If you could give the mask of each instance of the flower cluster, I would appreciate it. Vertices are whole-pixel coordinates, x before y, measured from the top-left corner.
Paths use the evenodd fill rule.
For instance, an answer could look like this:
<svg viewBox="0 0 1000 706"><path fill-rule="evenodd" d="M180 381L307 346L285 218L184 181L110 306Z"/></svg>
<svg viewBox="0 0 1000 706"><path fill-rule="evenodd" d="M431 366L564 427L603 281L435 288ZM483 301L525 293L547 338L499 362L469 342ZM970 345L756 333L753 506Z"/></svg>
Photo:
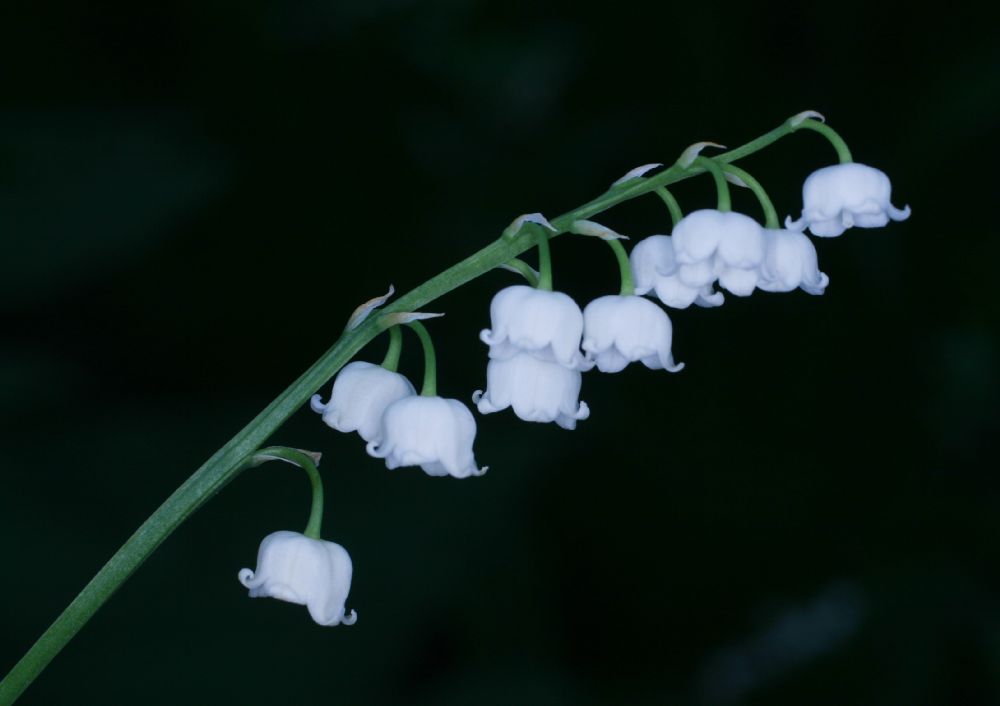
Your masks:
<svg viewBox="0 0 1000 706"><path fill-rule="evenodd" d="M806 127L825 134L837 150L842 163L817 170L804 181L802 217L780 227L775 209L760 184L741 168L698 155L708 143L696 143L673 166L682 171L696 166L713 175L718 193L718 208L697 210L685 215L664 185L655 187L670 209L674 226L670 235L653 235L638 242L629 255L620 241L628 239L593 221L564 219L561 230L606 241L617 257L621 278L620 292L598 297L581 308L568 294L553 290L548 240L559 230L539 213L519 216L503 234L505 240L532 236L539 251L539 272L515 258L504 266L524 274L530 284L509 286L496 293L490 305L490 326L479 335L488 348L485 390L477 390L471 398L482 415L510 409L523 421L553 423L569 431L591 414L588 405L579 399L584 372L618 373L635 361L653 370L681 371L672 354L673 327L667 314L648 294L670 308L717 307L725 301L722 290L743 298L756 291L823 294L830 280L819 268L816 248L804 231L820 237L837 237L850 227L874 228L909 217L911 209L892 206L890 181L882 171L851 161L849 150L838 135L807 112L788 121L792 128ZM384 314L379 325L391 331L390 349L382 366L355 360L340 370L327 403L315 394L310 406L330 428L360 434L370 455L385 461L386 467L419 466L429 475L462 478L482 475L472 451L477 429L471 410L461 402L436 395L436 363L429 333L418 320L436 314ZM344 610L353 571L349 555L340 545L318 539L317 503L323 505L320 490L306 534L275 532L261 542L256 571L245 569L238 576L252 596L270 596L307 606L314 620L322 625L353 624L357 613ZM403 324L415 330L424 348L425 378L420 393L396 368ZM752 189L761 204L766 225L730 209L729 182ZM635 168L612 185L612 189L630 189L658 163ZM348 326L356 326L393 293L361 305Z"/></svg>
<svg viewBox="0 0 1000 706"><path fill-rule="evenodd" d="M822 168L808 177L803 188L804 209L797 222L786 218L785 228L763 226L744 214L704 208L688 214L675 225L672 235L653 235L639 242L629 256L638 295L653 293L667 307L683 309L695 304L705 307L720 306L724 300L723 294L714 290L715 284L737 296L747 297L757 289L770 292L788 292L799 288L813 295L823 294L829 282L828 276L819 270L816 248L803 231L808 228L813 235L824 237L840 236L850 226L870 228L886 225L891 220L903 220L910 215L910 208L896 209L890 202L891 187L887 175L876 169L854 162Z"/></svg>
<svg viewBox="0 0 1000 706"><path fill-rule="evenodd" d="M478 469L472 450L476 429L476 423L469 409L459 401L434 395L418 395L410 382L401 374L371 363L356 361L345 366L335 380L329 401L322 404L320 394L312 397L311 408L322 415L323 421L336 430L344 432L356 431L367 443L366 450L371 456L385 460L387 468L394 469L403 466L419 466L429 475L463 478L483 474L487 468Z"/></svg>
<svg viewBox="0 0 1000 706"><path fill-rule="evenodd" d="M584 317L578 305L567 294L519 285L505 288L495 295L490 306L492 327L479 333L481 340L489 346L486 391L475 391L473 400L483 415L511 407L521 420L536 422L555 422L565 429L574 429L577 422L589 416L589 407L579 399L581 372L593 367L579 350L584 327Z"/></svg>

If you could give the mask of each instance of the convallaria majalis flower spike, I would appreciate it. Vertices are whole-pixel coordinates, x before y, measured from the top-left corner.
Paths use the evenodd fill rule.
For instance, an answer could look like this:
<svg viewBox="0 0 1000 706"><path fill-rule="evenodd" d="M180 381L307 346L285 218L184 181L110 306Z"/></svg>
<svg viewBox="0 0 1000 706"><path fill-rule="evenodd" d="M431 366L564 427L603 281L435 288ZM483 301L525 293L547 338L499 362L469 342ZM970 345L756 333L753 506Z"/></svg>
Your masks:
<svg viewBox="0 0 1000 706"><path fill-rule="evenodd" d="M805 233L832 238L851 226L876 227L909 217L911 209L892 206L889 178L877 169L854 163L844 141L812 111L805 111L748 142L708 160L699 154L705 143L691 147L674 165L648 164L630 171L601 195L550 221L536 213L519 217L497 239L407 293L380 316L371 315L389 296L377 297L357 308L339 339L321 357L214 454L154 512L101 569L0 682L0 706L10 706L89 619L176 527L248 466L277 457L303 467L313 481L313 510L305 532L274 532L260 543L256 568L240 571L240 582L255 596L268 596L306 605L316 622L326 625L353 623L357 614L344 608L350 590L352 565L345 549L320 537L322 490L313 458L292 449L255 449L329 381L335 380L328 402L316 396L310 405L332 428L360 433L373 457L384 458L387 466L419 465L430 475L471 476L481 474L472 453L477 424L466 406L437 396L433 347L418 314L407 314L500 266L524 275L528 287L511 287L494 297L490 327L482 338L490 346L487 391L476 397L482 413L510 407L523 419L554 422L570 429L590 411L578 399L581 374L592 365L605 372L618 371L633 361L677 371L670 352L672 329L669 318L655 303L636 295L654 293L669 307L716 306L724 300L716 285L742 296L753 290L822 292L828 280L818 268L815 248ZM771 202L755 179L732 164L804 128L824 135L838 152L840 164L818 170L805 181L802 216L779 229ZM591 301L583 311L565 294L553 291L547 241L569 231L605 238L617 257L623 281L619 294ZM628 258L617 235L592 219L631 199L654 194L667 204L673 225L670 235L647 237ZM683 214L667 186L706 172L717 182L718 208ZM424 345L426 366L421 395L397 371L402 324L414 329ZM765 213L765 228L746 216L730 212L728 182L753 189ZM382 365L352 361L357 352L388 328L390 343ZM517 257L537 245L540 253L538 272Z"/></svg>
<svg viewBox="0 0 1000 706"><path fill-rule="evenodd" d="M539 270L536 286L517 285L504 288L494 296L490 306L491 328L482 330L479 338L489 346L486 390L473 393L473 400L481 414L489 414L511 408L517 417L525 421L546 423L553 422L565 429L574 429L578 421L586 419L590 412L586 403L579 400L583 372L592 366L579 350L584 324L581 309L569 295L552 290L552 271L547 232L555 230L540 213L517 217L505 233L514 238L523 231L535 237L539 254Z"/></svg>
<svg viewBox="0 0 1000 706"><path fill-rule="evenodd" d="M813 235L820 237L837 237L850 227L875 228L886 226L890 220L904 221L912 214L909 205L900 210L891 204L891 184L887 175L879 169L853 162L851 153L842 137L825 123L823 116L814 111L806 111L795 116L788 121L792 130L809 129L824 135L838 153L839 164L820 168L809 175L803 186L803 209L799 219L786 218L786 229L798 231L808 228Z"/></svg>
<svg viewBox="0 0 1000 706"><path fill-rule="evenodd" d="M324 499L322 481L316 466L320 455L282 447L272 447L256 452L247 465L253 467L272 460L284 461L305 470L312 484L312 505L308 524L303 532L279 531L271 533L262 540L258 552L256 570L242 569L238 575L239 582L249 590L249 597L271 597L284 601L306 606L313 621L322 626L353 625L358 617L354 610L346 612L345 603L350 591L353 569L351 558L341 545L320 539Z"/></svg>

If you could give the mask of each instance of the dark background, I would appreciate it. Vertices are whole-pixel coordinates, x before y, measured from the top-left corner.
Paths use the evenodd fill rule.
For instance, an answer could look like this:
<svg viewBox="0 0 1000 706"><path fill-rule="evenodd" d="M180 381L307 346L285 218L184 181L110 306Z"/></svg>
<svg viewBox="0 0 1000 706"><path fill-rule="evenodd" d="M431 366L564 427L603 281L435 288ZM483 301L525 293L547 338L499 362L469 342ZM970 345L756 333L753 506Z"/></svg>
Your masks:
<svg viewBox="0 0 1000 706"><path fill-rule="evenodd" d="M619 376L586 375L582 395L594 412L575 432L518 422L510 413L479 417L478 459L493 469L480 480L431 479L415 468L387 472L354 435L339 435L303 409L273 441L322 451L328 497L325 534L353 555L355 627L319 628L300 606L248 598L236 578L268 531L303 527L309 502L305 477L275 463L246 473L182 527L105 607L26 693L23 704L1000 704L1000 485L993 467L998 435L996 166L1000 55L990 24L954 4L931 16L869 2L720 6L702 2L639 5L376 1L258 2L4 3L0 11L0 403L0 673L6 671L127 536L172 490L331 344L354 306L394 284L404 292L490 241L517 213L569 211L638 163L671 160L694 140L744 143L802 109L819 109L847 139L857 158L890 174L897 206L912 205L911 220L817 242L828 294L730 296L722 309L672 312L680 375L630 368ZM442 394L464 400L485 382L486 349L478 340L492 294L515 277L497 271L433 305ZM798 212L802 179L834 156L819 135L798 134L742 163L767 185L781 215ZM556 284L582 302L617 288L615 262L601 243L560 238L553 246ZM636 238L669 229L665 208L651 197L599 219ZM712 183L702 176L675 189L685 209L712 205ZM401 370L419 380L420 353L409 338ZM753 200L741 193L736 204L756 216ZM360 356L380 361L382 340Z"/></svg>

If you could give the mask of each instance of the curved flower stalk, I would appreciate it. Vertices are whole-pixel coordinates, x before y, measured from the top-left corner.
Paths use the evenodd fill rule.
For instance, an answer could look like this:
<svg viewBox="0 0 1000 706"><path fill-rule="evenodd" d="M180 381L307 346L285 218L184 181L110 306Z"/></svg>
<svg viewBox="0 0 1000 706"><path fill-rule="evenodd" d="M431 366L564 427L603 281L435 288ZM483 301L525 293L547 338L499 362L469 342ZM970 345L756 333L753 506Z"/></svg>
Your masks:
<svg viewBox="0 0 1000 706"><path fill-rule="evenodd" d="M673 308L684 309L693 304L703 307L715 307L724 303L724 294L715 291L711 282L700 287L690 286L681 281L671 236L667 235L652 235L638 242L633 248L629 258L635 285L635 295L646 295L652 290L663 304Z"/></svg>
<svg viewBox="0 0 1000 706"><path fill-rule="evenodd" d="M814 245L804 233L782 229L764 229L766 243L766 256L761 268L761 276L757 286L764 291L775 292L788 292L800 287L809 294L822 295L829 282L828 276L819 270L817 253Z"/></svg>
<svg viewBox="0 0 1000 706"><path fill-rule="evenodd" d="M813 235L821 237L837 237L850 227L874 228L886 226L890 220L901 221L906 219L912 214L909 205L900 210L891 204L891 184L887 175L879 169L862 164L849 162L825 167L815 171L807 178L803 186L803 210L800 218L796 221L786 218L786 228L799 231L808 228Z"/></svg>
<svg viewBox="0 0 1000 706"><path fill-rule="evenodd" d="M738 296L748 296L753 292L759 277L758 270L764 259L765 247L763 228L752 218L736 212L702 209L689 214L674 228L672 240L680 282L690 287L703 287L711 284L717 278L721 286Z"/></svg>
<svg viewBox="0 0 1000 706"><path fill-rule="evenodd" d="M621 371L631 362L641 361L649 369L665 369L671 372L677 372L684 368L684 363L675 363L671 350L672 340L672 325L666 313L653 303L639 296L617 295L607 295L591 301L584 309L585 332L582 346L588 357L595 362L598 369L603 372L612 373Z"/></svg>
<svg viewBox="0 0 1000 706"><path fill-rule="evenodd" d="M388 470L403 466L419 466L429 475L462 478L483 475L488 467L478 468L473 453L473 445L476 433L476 423L469 409L458 400L420 395L400 399L389 406L383 415L381 432L377 440L368 442L366 449L371 456L385 460Z"/></svg>
<svg viewBox="0 0 1000 706"><path fill-rule="evenodd" d="M532 422L554 422L564 429L575 429L577 421L588 419L590 411L586 403L579 400L582 377L579 368L566 367L525 352L520 352L505 358L492 358L487 365L487 388L485 392L476 390L472 398L481 414L486 414L501 411L510 407L521 420Z"/></svg>
<svg viewBox="0 0 1000 706"><path fill-rule="evenodd" d="M579 348L583 329L583 316L579 307L572 298L562 292L542 290L524 285L514 285L502 289L494 296L490 307L491 329L484 329L480 334L480 339L490 347L490 358L505 359L522 352L530 353L542 360L553 361L564 367L581 370L587 367Z"/></svg>
<svg viewBox="0 0 1000 706"><path fill-rule="evenodd" d="M146 519L0 681L0 706L10 706L109 598L182 523L251 464L255 451L366 345L392 325L386 317L413 312L499 266L508 263L540 242L522 236L523 226L552 238L571 231L574 226L629 200L649 194L658 194L666 186L714 169L713 175L720 191L719 208L728 207L721 190L726 182L717 165L727 165L759 151L802 128L817 129L806 112L737 148L717 155L707 163L688 158L655 173L640 168L603 194L550 221L534 213L518 219L496 239L412 290L387 307L382 317L367 315L385 299L381 296L361 306L339 339L314 363L209 458ZM476 425L467 409L456 401L440 400L427 391L434 378L426 369L423 396L404 397L388 406L382 420L387 432L379 443L368 442L390 462L426 462L434 473L478 473L470 448ZM638 308L622 317L642 322L619 332L618 311L608 315L602 297L583 313L585 348L608 371L633 357L649 365L677 369L669 354L669 319L651 315L648 322ZM610 241L619 256L623 287L618 299L630 298L656 308L652 302L635 297L628 257L618 241ZM408 405L430 405L444 406L444 412L417 409L418 417L403 424L410 432L396 434L393 418L413 416ZM261 591L271 573L266 558L246 582L261 580ZM447 426L434 425L420 438L421 423L436 414ZM550 277L540 270L539 287L551 290ZM768 269L783 286L794 278L781 279L778 266ZM851 160L845 149L838 149L842 162ZM885 209L890 218L909 215ZM872 225L876 217L866 213L866 225ZM679 265L702 265L702 261L686 263L677 258ZM354 616L345 611L341 624ZM337 610L322 612L326 618Z"/></svg>
<svg viewBox="0 0 1000 706"><path fill-rule="evenodd" d="M313 411L321 414L325 424L341 432L357 432L367 442L376 441L380 432L382 416L389 405L402 398L416 395L416 391L407 378L400 374L378 365L362 361L355 361L346 365L336 377L329 401L324 405L319 394L314 395L309 402Z"/></svg>
<svg viewBox="0 0 1000 706"><path fill-rule="evenodd" d="M245 568L240 571L238 577L241 584L248 588L250 597L269 597L306 606L313 620L322 626L353 625L357 619L356 611L345 612L345 603L350 590L353 569L351 558L343 547L336 543L308 537L297 532L277 531L265 537L260 544L255 571Z"/></svg>

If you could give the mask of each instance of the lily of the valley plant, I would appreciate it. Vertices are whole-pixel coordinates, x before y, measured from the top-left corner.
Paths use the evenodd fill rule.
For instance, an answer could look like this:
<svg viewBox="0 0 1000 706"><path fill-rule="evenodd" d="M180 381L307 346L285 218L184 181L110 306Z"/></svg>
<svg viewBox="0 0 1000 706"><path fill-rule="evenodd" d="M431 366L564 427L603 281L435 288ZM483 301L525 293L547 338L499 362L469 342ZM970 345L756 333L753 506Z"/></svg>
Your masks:
<svg viewBox="0 0 1000 706"><path fill-rule="evenodd" d="M836 238L851 228L873 228L908 218L911 209L892 206L890 179L878 169L854 162L845 141L814 112L806 110L743 146L708 157L701 153L714 143L694 143L669 167L654 163L631 170L598 198L551 220L538 213L521 216L485 247L389 304L393 291L359 306L334 346L201 467L146 520L0 682L0 706L13 703L76 632L172 531L242 470L274 460L304 469L312 484L311 512L303 533L278 528L261 541L255 568L239 571L238 579L252 597L271 597L305 606L312 619L322 626L355 625L359 614L348 606L353 563L345 547L322 537L323 487L318 468L319 454L285 447L261 448L284 421L306 403L330 427L343 433L357 432L369 455L391 469L417 467L429 476L475 479L487 472L473 453L478 424L469 400L481 416L509 409L523 421L549 423L573 431L591 412L580 396L585 374L619 373L632 363L677 374L684 368L671 351L676 333L665 308L719 307L727 294L744 298L761 291L823 293L830 280L819 268L816 250L808 235ZM527 281L500 289L489 306L490 324L478 336L486 346L485 389L448 398L438 394L434 345L423 321L440 315L419 311L436 298L497 267L513 270ZM761 183L734 162L802 129L824 136L836 151L839 163L817 169L804 181L801 214L782 223ZM596 237L609 243L620 273L620 289L580 306L569 293L554 290L548 241L565 233L569 238ZM651 194L663 200L672 224L671 232L631 240L594 219L621 202ZM717 207L684 213L667 186L704 173L714 180ZM425 355L421 391L397 371L405 326L417 335ZM762 214L742 214L731 210L730 185L752 190ZM365 345L385 332L390 342L382 363L351 361ZM538 271L517 256L537 247ZM362 556L360 568L376 559Z"/></svg>

